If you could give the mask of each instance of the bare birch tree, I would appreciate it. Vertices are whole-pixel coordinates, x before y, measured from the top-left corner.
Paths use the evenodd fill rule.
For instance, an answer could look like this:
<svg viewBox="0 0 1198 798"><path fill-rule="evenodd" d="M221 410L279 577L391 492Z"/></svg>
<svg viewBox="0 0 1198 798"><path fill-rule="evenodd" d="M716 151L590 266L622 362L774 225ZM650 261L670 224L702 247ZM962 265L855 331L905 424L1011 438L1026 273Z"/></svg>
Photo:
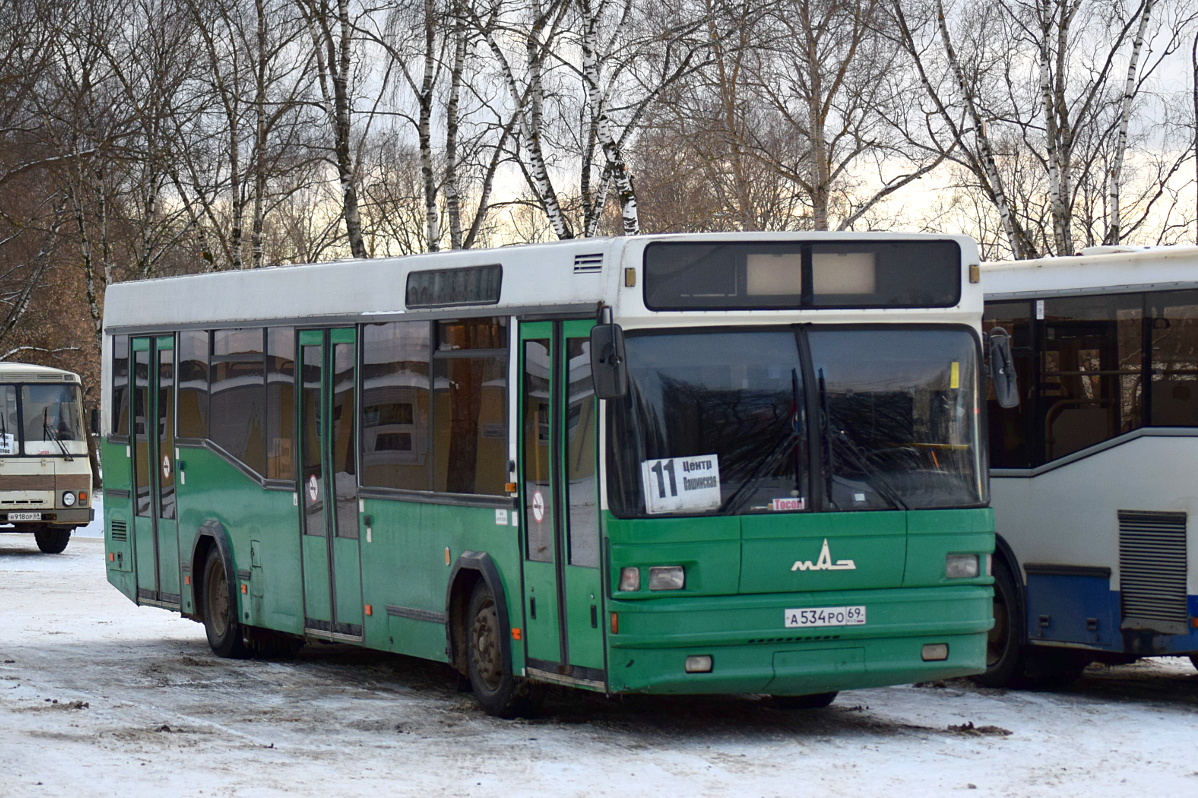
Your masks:
<svg viewBox="0 0 1198 798"><path fill-rule="evenodd" d="M332 164L336 172L340 188L343 220L351 253L356 258L367 258L358 198L360 177L355 157L354 139L356 132L353 126L356 65L354 59L356 21L351 18L350 0L295 0L303 15L312 44L313 61L321 96L321 106L332 141Z"/></svg>

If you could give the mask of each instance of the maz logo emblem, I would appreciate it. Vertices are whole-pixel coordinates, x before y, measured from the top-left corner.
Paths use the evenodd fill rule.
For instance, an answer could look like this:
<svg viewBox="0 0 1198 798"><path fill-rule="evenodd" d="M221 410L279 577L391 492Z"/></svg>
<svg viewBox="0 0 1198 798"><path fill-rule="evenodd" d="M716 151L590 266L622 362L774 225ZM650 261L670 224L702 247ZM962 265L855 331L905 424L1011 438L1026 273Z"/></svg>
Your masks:
<svg viewBox="0 0 1198 798"><path fill-rule="evenodd" d="M854 560L837 560L834 565L831 559L827 540L825 537L817 562L805 561L796 561L791 568L791 571L846 570L856 570Z"/></svg>

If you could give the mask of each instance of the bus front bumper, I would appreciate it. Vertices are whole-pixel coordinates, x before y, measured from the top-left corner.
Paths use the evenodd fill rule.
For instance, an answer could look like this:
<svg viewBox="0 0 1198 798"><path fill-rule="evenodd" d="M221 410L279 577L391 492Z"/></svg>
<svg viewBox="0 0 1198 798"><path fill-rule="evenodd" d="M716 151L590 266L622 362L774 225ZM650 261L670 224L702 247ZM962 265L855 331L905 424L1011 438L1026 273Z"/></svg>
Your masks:
<svg viewBox="0 0 1198 798"><path fill-rule="evenodd" d="M984 671L987 633L993 622L992 589L984 585L810 594L797 596L765 595L611 602L611 609L618 614L618 633L609 635L609 691L615 693L692 694L762 693L776 695L797 695L916 682L975 674ZM787 628L783 619L790 608L866 607L864 625ZM709 658L710 672L687 672L688 658Z"/></svg>

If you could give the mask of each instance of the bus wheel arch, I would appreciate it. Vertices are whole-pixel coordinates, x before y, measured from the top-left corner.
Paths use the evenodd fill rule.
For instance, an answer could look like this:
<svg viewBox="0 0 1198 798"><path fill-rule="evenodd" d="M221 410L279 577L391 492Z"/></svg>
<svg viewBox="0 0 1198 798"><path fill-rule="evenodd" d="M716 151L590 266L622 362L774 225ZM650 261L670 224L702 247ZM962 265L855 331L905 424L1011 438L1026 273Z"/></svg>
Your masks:
<svg viewBox="0 0 1198 798"><path fill-rule="evenodd" d="M215 654L224 658L245 658L250 652L244 641L244 631L238 615L239 609L237 594L233 587L236 583L232 560L232 553L226 530L218 521L207 521L197 530L191 554L194 618L203 623L209 644Z"/></svg>
<svg viewBox="0 0 1198 798"><path fill-rule="evenodd" d="M1021 687L1024 680L1026 635L1025 599L1020 582L1016 577L1019 568L1002 538L996 540L996 549L992 562L992 572L994 580L994 625L988 634L986 646L986 671L976 678L981 684L992 687Z"/></svg>
<svg viewBox="0 0 1198 798"><path fill-rule="evenodd" d="M494 716L509 718L534 713L539 705L540 691L525 680L515 675L512 668L510 623L506 598L497 568L486 553L464 552L455 565L450 581L447 620L450 662L469 679L473 691L484 711Z"/></svg>

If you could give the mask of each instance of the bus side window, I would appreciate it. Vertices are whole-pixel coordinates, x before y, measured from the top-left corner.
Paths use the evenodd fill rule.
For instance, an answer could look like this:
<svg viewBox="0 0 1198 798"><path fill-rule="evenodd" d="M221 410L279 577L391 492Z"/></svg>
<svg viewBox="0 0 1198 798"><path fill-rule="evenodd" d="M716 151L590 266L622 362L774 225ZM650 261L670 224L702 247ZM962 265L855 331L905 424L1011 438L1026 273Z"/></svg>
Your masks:
<svg viewBox="0 0 1198 798"><path fill-rule="evenodd" d="M1198 291L1169 292L1156 296L1150 295L1151 384L1150 423L1154 426L1198 426Z"/></svg>

